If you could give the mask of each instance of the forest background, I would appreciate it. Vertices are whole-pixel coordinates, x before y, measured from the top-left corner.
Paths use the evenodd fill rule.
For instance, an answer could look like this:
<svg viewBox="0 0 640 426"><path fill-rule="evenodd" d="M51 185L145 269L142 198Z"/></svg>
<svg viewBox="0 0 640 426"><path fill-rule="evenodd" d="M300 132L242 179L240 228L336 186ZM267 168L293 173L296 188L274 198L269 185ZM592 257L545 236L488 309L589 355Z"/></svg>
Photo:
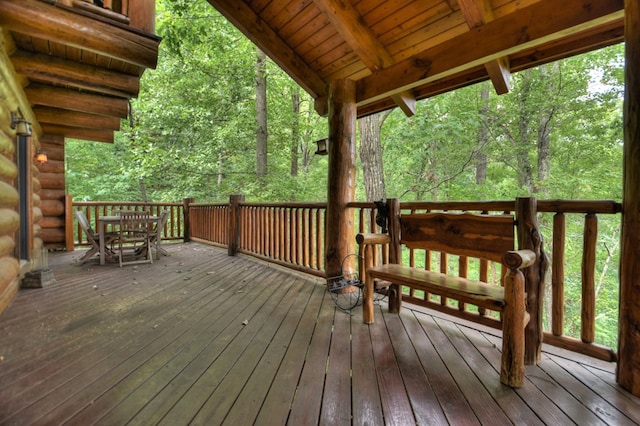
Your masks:
<svg viewBox="0 0 640 426"><path fill-rule="evenodd" d="M232 193L242 193L249 201L325 201L327 192L327 157L315 155L317 140L327 137L328 120L315 114L313 100L204 0L157 0L157 33L163 38L157 70L148 70L142 78L140 96L131 102L129 115L113 144L71 140L66 143L66 191L76 200L109 201L140 201L144 192L148 201L179 201L191 196L198 202L226 202ZM383 197L410 200L501 200L530 195L542 199L622 199L622 119L624 48L622 44L511 75L511 92L498 97L488 81L418 102L416 114L408 119L399 108L359 120L357 200L372 201ZM617 348L618 268L620 216L599 218L596 342ZM567 256L566 334L579 337L581 280L579 256ZM582 216L567 221L567 252L580 249L582 241ZM541 218L541 226L550 234L551 218Z"/></svg>

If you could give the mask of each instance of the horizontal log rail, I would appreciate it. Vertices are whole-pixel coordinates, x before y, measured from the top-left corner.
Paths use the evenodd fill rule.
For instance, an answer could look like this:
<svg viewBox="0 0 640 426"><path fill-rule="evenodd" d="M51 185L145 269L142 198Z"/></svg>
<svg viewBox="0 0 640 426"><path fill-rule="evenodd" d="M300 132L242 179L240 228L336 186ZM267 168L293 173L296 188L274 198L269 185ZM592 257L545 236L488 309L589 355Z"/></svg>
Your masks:
<svg viewBox="0 0 640 426"><path fill-rule="evenodd" d="M97 230L98 219L103 216L109 216L116 215L119 210L149 211L151 215L159 216L162 211L169 210L170 214L161 234L162 241L182 241L184 238L184 210L183 203L154 203L132 202L72 201L73 210L83 210L93 229ZM90 245L80 227L76 222L74 228L74 246L85 246Z"/></svg>
<svg viewBox="0 0 640 426"><path fill-rule="evenodd" d="M172 209L163 240L191 240L228 248L232 240L234 250L274 263L325 278L324 260L326 203L255 203L239 200L235 203L197 203L187 199L182 203L73 202L74 209L83 209L94 226L99 216L111 214L120 209L150 209L154 215L166 207ZM618 354L612 349L597 343L596 318L604 314L596 299L597 285L596 266L607 261L598 258L598 223L603 219L620 221L621 204L615 201L537 200L538 217L544 237L544 248L550 259L550 268L544 304L545 343L609 361L615 360ZM402 254L408 265L432 264L434 268L457 269L457 273L470 278L482 279L499 285L502 275L500 266L482 262L476 265L469 261L440 253L420 253L406 249ZM508 201L454 202L401 202L401 213L413 213L431 211L466 211L480 213L514 213L515 200ZM373 203L355 202L347 206L353 211L357 232L362 233L380 232L375 220L376 208ZM570 330L565 313L569 280L580 283L581 289L578 299L570 302L580 304L580 319L577 331ZM580 272L572 272L566 277L567 241L574 243L580 239L578 254L569 254L580 259ZM439 304L426 300L422 294L406 289L405 302L437 308ZM479 310L470 319L481 324L499 327L499 321L489 312ZM375 255L375 264L387 263L389 258L388 248L384 246ZM474 311L465 305L454 310L453 314L469 319L464 311ZM362 264L357 266L360 279L364 281L364 268ZM567 236L568 223L576 230ZM76 239L76 246L87 242ZM237 211L232 211L232 206L237 206Z"/></svg>

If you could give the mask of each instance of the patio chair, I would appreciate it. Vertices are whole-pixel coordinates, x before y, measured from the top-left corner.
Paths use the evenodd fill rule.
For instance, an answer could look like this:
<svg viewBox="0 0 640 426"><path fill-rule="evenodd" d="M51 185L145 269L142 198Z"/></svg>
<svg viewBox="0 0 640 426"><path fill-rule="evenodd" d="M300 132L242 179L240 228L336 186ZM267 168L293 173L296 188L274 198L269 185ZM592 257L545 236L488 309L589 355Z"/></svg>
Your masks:
<svg viewBox="0 0 640 426"><path fill-rule="evenodd" d="M154 229L150 233L150 247L156 251L156 260L159 260L160 256L162 250L160 246L162 235L163 230L167 222L170 212L169 210L163 210L160 215L156 225Z"/></svg>
<svg viewBox="0 0 640 426"><path fill-rule="evenodd" d="M91 245L90 249L85 253L79 261L80 265L84 264L100 251L99 240L99 234L94 231L90 225L88 219L83 211L77 210L75 214L79 224L83 230L87 237L87 240ZM105 256L107 260L114 262L115 260L115 253L110 247L117 238L118 234L113 232L105 233Z"/></svg>
<svg viewBox="0 0 640 426"><path fill-rule="evenodd" d="M131 264L149 263L153 263L153 257L150 248L149 213L140 211L122 211L120 214L120 226L118 238L118 246L119 252L118 254L120 266Z"/></svg>

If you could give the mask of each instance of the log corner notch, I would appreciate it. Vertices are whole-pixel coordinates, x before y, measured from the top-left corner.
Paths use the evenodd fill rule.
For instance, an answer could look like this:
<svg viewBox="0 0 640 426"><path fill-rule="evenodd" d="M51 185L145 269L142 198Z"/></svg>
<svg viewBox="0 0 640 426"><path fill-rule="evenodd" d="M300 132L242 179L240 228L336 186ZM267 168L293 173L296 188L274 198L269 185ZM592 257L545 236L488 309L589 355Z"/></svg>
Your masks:
<svg viewBox="0 0 640 426"><path fill-rule="evenodd" d="M354 200L356 183L355 164L356 109L355 96L355 82L351 80L339 80L331 82L329 89L328 116L329 134L329 156L327 206L325 236L325 268L328 285L330 278L340 276L344 274L343 268L348 269L347 273L353 272L355 265L342 264L350 254L355 253L355 236L353 215L352 211L348 208L348 204Z"/></svg>

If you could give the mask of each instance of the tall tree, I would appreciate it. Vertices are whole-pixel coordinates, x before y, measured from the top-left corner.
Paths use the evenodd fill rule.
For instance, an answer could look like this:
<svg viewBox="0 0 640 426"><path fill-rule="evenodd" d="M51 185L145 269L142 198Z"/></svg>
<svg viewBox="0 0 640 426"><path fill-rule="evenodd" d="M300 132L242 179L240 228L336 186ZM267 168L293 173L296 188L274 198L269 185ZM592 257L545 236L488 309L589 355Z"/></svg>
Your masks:
<svg viewBox="0 0 640 426"><path fill-rule="evenodd" d="M490 85L486 82L481 84L479 116L480 120L478 131L478 146L483 147L488 144L489 132L489 105ZM485 149L480 149L475 159L476 173L476 184L481 185L486 182L487 174L487 165L488 157L484 150Z"/></svg>
<svg viewBox="0 0 640 426"><path fill-rule="evenodd" d="M363 172L363 178L365 189L366 201L372 201L379 200L386 197L382 156L381 131L382 126L390 111L385 111L380 113L370 115L359 119L358 123L360 134L360 156Z"/></svg>
<svg viewBox="0 0 640 426"><path fill-rule="evenodd" d="M265 179L267 172L268 166L267 149L268 136L267 125L267 84L266 61L266 54L256 47L256 120L257 124L256 147L256 173L259 180Z"/></svg>

